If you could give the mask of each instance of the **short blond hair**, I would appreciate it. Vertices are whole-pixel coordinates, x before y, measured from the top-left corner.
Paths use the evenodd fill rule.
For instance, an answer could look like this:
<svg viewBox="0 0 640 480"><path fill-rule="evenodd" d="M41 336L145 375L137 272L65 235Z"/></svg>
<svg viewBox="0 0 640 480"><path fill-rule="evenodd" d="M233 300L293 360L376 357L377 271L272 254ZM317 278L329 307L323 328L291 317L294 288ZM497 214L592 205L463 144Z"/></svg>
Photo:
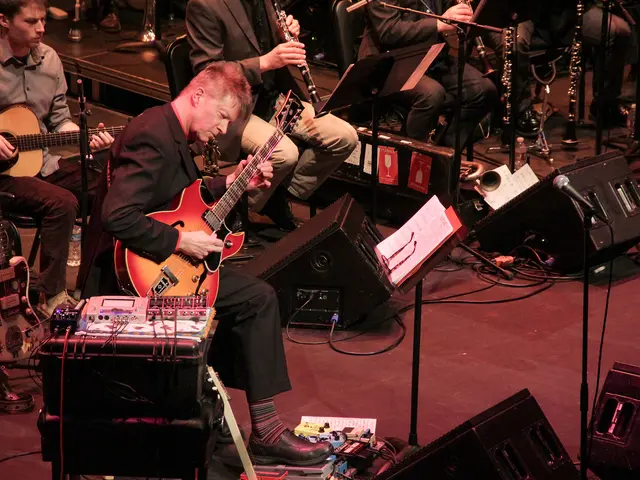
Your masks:
<svg viewBox="0 0 640 480"><path fill-rule="evenodd" d="M222 98L228 96L236 100L240 107L241 115L244 119L251 113L252 105L252 98L250 86L240 66L234 62L221 62L210 63L207 67L194 77L188 85L184 89L179 96L188 95L192 94L197 88L202 88L206 94L213 96L215 98Z"/></svg>

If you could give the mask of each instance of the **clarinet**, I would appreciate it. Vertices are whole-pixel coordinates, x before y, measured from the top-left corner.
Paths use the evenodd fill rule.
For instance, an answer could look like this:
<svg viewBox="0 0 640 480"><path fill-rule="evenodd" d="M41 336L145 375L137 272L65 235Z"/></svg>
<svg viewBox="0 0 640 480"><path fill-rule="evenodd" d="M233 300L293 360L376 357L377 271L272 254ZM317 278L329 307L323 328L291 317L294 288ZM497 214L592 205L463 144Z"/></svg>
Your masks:
<svg viewBox="0 0 640 480"><path fill-rule="evenodd" d="M483 76L487 77L492 75L496 72L490 63L487 54L485 45L481 37L477 36L474 40L476 47L477 52L484 65L485 72ZM458 3L464 3L471 7L472 0L458 0Z"/></svg>
<svg viewBox="0 0 640 480"><path fill-rule="evenodd" d="M290 33L286 24L286 14L281 8L277 0L273 0L273 4L276 15L277 24L283 36L285 41L289 42L294 41L298 42L298 38ZM320 99L317 93L316 87L313 80L307 63L306 62L298 66L300 70L303 79L307 87L312 103L318 103Z"/></svg>
<svg viewBox="0 0 640 480"><path fill-rule="evenodd" d="M565 126L565 131L562 140L562 144L567 147L575 147L578 143L576 132L576 113L579 85L582 74L582 28L584 8L583 0L577 0L577 7L576 26L575 28L573 42L571 48L570 64L569 68L570 72L570 80L568 93L569 97L569 105L567 122Z"/></svg>
<svg viewBox="0 0 640 480"><path fill-rule="evenodd" d="M512 106L511 102L512 92L512 67L513 43L515 40L515 33L514 28L509 27L505 29L504 38L503 65L503 70L501 78L501 82L503 86L503 93L502 97L504 102L503 127L505 131L512 121Z"/></svg>

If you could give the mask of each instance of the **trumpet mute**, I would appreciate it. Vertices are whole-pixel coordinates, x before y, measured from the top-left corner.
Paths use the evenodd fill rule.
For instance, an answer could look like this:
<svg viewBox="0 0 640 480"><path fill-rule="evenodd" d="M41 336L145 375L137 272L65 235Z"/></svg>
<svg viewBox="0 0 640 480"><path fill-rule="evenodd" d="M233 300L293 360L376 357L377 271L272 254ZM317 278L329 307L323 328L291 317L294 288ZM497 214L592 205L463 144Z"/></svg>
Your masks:
<svg viewBox="0 0 640 480"><path fill-rule="evenodd" d="M501 182L501 178L500 174L494 171L486 171L481 177L478 181L481 189L486 192L490 192L496 190L500 186Z"/></svg>

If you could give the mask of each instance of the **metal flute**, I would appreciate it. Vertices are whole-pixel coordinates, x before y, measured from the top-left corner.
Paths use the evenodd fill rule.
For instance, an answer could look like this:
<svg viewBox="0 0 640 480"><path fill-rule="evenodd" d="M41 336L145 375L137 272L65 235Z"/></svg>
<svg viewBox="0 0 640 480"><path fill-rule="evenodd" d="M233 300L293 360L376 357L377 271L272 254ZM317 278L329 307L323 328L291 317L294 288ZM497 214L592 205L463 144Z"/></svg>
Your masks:
<svg viewBox="0 0 640 480"><path fill-rule="evenodd" d="M286 14L280 6L277 0L272 0L276 15L276 19L278 26L282 33L285 41L289 42L294 41L298 42L298 38L290 33L286 24ZM318 103L320 99L317 92L315 84L313 80L307 62L297 66L300 70L303 80L305 83L311 99L312 103Z"/></svg>

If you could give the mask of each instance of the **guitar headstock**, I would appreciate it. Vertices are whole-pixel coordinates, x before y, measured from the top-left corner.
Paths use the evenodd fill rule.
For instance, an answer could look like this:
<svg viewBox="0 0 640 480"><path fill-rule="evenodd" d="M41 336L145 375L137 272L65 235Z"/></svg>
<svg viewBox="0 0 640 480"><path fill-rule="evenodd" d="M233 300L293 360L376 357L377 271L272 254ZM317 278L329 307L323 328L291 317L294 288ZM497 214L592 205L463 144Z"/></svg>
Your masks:
<svg viewBox="0 0 640 480"><path fill-rule="evenodd" d="M290 133L293 129L300 117L304 108L300 99L299 99L290 89L275 116L277 127L285 134Z"/></svg>

